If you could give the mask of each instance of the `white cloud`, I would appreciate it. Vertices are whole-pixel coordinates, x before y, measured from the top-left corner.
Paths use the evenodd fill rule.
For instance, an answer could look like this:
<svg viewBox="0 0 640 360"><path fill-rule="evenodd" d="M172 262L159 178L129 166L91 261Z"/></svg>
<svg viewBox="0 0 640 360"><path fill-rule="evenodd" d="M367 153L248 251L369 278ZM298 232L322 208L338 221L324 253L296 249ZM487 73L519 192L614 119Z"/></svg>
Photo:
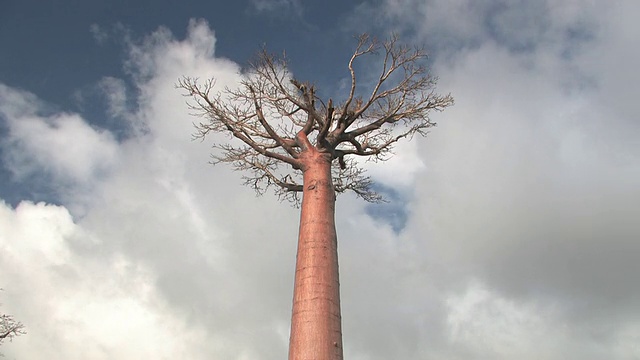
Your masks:
<svg viewBox="0 0 640 360"><path fill-rule="evenodd" d="M597 17L608 9L604 4L591 0L537 1L523 0L512 1L502 0L388 0L381 2L378 6L364 5L354 15L352 20L360 23L368 22L368 27L377 26L385 33L390 29L414 34L417 41L427 43L434 56L443 57L455 56L458 51L471 48L476 48L488 42L495 42L514 52L530 52L542 48L555 47L557 51L570 51L591 35L591 31L599 22ZM379 18L375 23L371 23L371 15ZM370 16L359 16L362 12L366 13Z"/></svg>
<svg viewBox="0 0 640 360"><path fill-rule="evenodd" d="M109 34L99 25L95 23L94 23L90 25L89 29L95 41L99 44L104 44L109 38Z"/></svg>
<svg viewBox="0 0 640 360"><path fill-rule="evenodd" d="M533 354L538 358L549 358L550 352L549 347L554 347L563 336L563 326L555 324L549 324L553 314L549 315L532 305L522 305L499 297L476 284L469 287L464 294L451 296L447 301L448 312L447 321L449 328L449 340L452 344L472 348L466 351L473 353L485 353L493 358L501 359L518 358L527 358Z"/></svg>
<svg viewBox="0 0 640 360"><path fill-rule="evenodd" d="M449 295L446 301L448 313L447 318L449 342L461 355L482 354L493 359L564 359L567 355L590 359L599 359L605 357L612 357L618 359L632 359L638 355L637 337L639 333L637 320L622 325L600 324L582 324L578 326L570 322L562 315L561 306L534 298L524 301L506 298L499 293L493 292L477 282L472 281L461 293Z"/></svg>
<svg viewBox="0 0 640 360"><path fill-rule="evenodd" d="M188 323L180 313L172 312L153 287L153 275L141 265L133 263L125 257L114 254L104 258L95 253L80 252L78 248L91 248L102 241L73 221L65 207L24 202L14 209L0 203L0 270L3 274L3 283L8 289L3 295L4 310L9 312L26 325L28 334L17 339L3 350L6 356L18 356L30 358L103 359L127 359L184 356L200 359L199 350L206 345L203 329Z"/></svg>
<svg viewBox="0 0 640 360"><path fill-rule="evenodd" d="M454 89L457 103L439 129L439 133L428 141L425 155L427 167L432 173L422 179L438 181L422 192L438 236L443 238L443 253L466 254L457 261L490 268L491 277L519 289L550 286L560 293L589 291L593 301L603 293L623 295L631 291L625 284L618 287L610 285L636 271L633 258L623 255L635 248L630 239L637 235L629 214L636 211L632 199L638 197L637 186L640 181L637 155L640 149L637 142L631 141L639 129L622 116L608 117L620 108L605 106L597 100L604 96L600 87L566 89L564 78L558 75L566 68L565 60L559 57L540 68L531 66L521 58L495 45L485 45L458 58L459 62L442 67L441 76L446 87ZM592 74L598 83L607 81L608 74ZM567 277L553 273L567 270L572 274ZM528 285L522 283L516 276L527 277Z"/></svg>
<svg viewBox="0 0 640 360"><path fill-rule="evenodd" d="M50 113L45 106L30 93L13 89L0 84L0 112L4 118L9 130L8 135L2 142L5 164L18 179L23 179L28 176L45 173L54 176L57 180L84 183L89 182L111 167L118 160L117 145L111 133L105 130L92 127L77 114L65 113Z"/></svg>
<svg viewBox="0 0 640 360"><path fill-rule="evenodd" d="M610 358L624 360L637 357L638 323L637 310L638 232L633 215L638 212L637 104L630 100L637 52L620 32L629 32L632 3L620 3L600 18L593 36L576 45L550 36L549 29L565 29L593 18L588 2L564 1L545 4L543 29L531 15L499 1L465 2L428 1L429 14L419 11L410 26L421 29L425 16L467 45L435 60L442 92L452 91L457 105L434 119L440 124L428 138L397 149L401 156L371 172L376 178L395 186L409 186L414 193L408 226L400 235L366 215L363 204L348 196L338 197L337 218L340 246L345 354L353 359L510 359ZM256 199L250 189L240 186L240 175L223 166L207 167L209 143L225 137L214 136L203 144L190 142L192 120L174 83L181 75L217 78L220 87L238 82L240 66L215 56L215 36L204 21L191 21L186 39L177 41L166 28L130 45L128 69L135 81L139 109L125 118L145 128L121 143L72 114L56 114L33 95L4 87L2 109L5 119L28 119L8 123L18 141L7 143L7 149L25 149L34 163L91 183L94 171L79 166L90 164L104 173L93 189L82 218L73 219L67 207L22 202L16 209L0 206L0 271L3 275L3 309L28 325L29 334L2 348L5 355L19 357L132 359L164 357L246 359L273 359L286 357L298 212L268 196ZM496 5L503 5L496 28L511 38L499 42L486 31L483 14ZM83 136L92 140L78 145L90 155L77 157L67 139ZM616 67L613 60L594 61L595 53L627 55ZM542 43L534 51L518 52L510 44L520 42ZM65 153L46 154L41 142L60 147ZM526 26L514 35L508 32L522 21ZM124 332L114 331L121 322L129 322ZM43 136L37 139L29 129L37 129ZM538 13L540 4L526 3Z"/></svg>
<svg viewBox="0 0 640 360"><path fill-rule="evenodd" d="M519 2L489 1L385 1L380 12L393 26L416 31L415 38L425 40L439 50L433 55L435 73L440 77L439 90L453 93L457 104L435 118L439 125L427 139L418 141L418 156L427 171L418 173L408 226L402 234L403 246L413 249L404 259L426 273L423 281L446 293L456 293L443 311L450 320L457 314L467 319L459 322L455 343L449 344L450 339L438 339L422 354L420 348L404 358L528 358L566 358L567 354L584 358L631 358L637 351L634 341L639 293L632 277L638 272L640 248L635 240L640 234L632 215L639 212L640 152L637 101L633 101L638 52L631 42L636 27L631 18L637 5L630 1L606 5L591 1ZM433 316L430 321L443 332L449 328ZM480 279L482 288L467 288L470 279ZM445 301L437 291L427 295ZM532 44L530 48L518 48L519 42ZM376 348L373 342L361 348Z"/></svg>
<svg viewBox="0 0 640 360"><path fill-rule="evenodd" d="M123 80L112 77L105 77L98 83L98 87L106 98L108 115L113 118L121 117L126 114L127 108L127 95L126 86Z"/></svg>
<svg viewBox="0 0 640 360"><path fill-rule="evenodd" d="M454 283L468 277L481 278L491 292L502 293L515 308L526 308L529 301L540 301L547 306L560 304L551 323L544 324L544 328L555 328L555 323L561 320L569 340L540 358L562 358L563 352L599 359L614 345L613 335L596 340L580 335L585 327L595 332L618 331L638 323L633 308L639 295L631 277L640 270L637 265L640 248L635 240L640 235L632 214L638 213L640 174L638 129L627 115L640 113L632 103L616 104L610 101L630 88L614 78L617 72L635 74L633 67L622 64L613 72L587 70L580 64L591 61L593 48L605 53L616 53L622 47L611 40L626 37L618 34L599 33L569 60L552 47L543 47L530 54L515 53L501 43L487 41L481 46L458 53L453 62L436 64L443 88L453 91L457 103L444 117L434 135L426 141L423 154L428 171L420 177L415 212L410 228L417 236L429 229L424 245L443 266L454 269L446 279ZM529 343L534 334L517 334L513 335L513 354L504 358L522 357L535 343ZM500 339L499 329L491 328L469 335L468 344L487 344ZM476 356L492 350L477 348L469 351ZM492 321L478 319L478 327L491 326ZM605 16L602 25L619 21ZM506 351L510 347L503 343L495 347ZM592 78L587 87L579 78ZM475 338L485 333L496 335L486 338ZM612 81L619 87L607 86ZM541 334L555 340L556 336Z"/></svg>
<svg viewBox="0 0 640 360"><path fill-rule="evenodd" d="M302 16L303 8L299 0L251 0L251 4L255 10L259 13L268 13L278 15L293 13L299 17Z"/></svg>
<svg viewBox="0 0 640 360"><path fill-rule="evenodd" d="M65 207L22 203L15 211L21 214L35 206L43 211L18 223L8 207L2 215L4 227L0 246L14 246L15 235L30 231L22 239L45 242L48 255L29 257L26 249L16 250L16 257L24 264L2 286L15 291L15 299L4 308L25 323L30 331L23 342L4 351L7 356L27 355L31 357L129 359L169 357L210 358L213 354L222 358L279 358L286 352L287 342L281 333L288 331L293 264L295 260L296 211L285 204L274 203L272 198L256 200L252 191L241 186L239 177L228 168L208 166L210 146L191 142L192 122L182 94L173 87L179 76L217 77L219 86L232 85L238 80L239 66L229 61L213 57L214 35L203 21L191 21L187 39L178 42L167 30L159 30L140 43L131 43L130 72L135 73L139 94L139 111L125 114L126 119L145 128L120 143L110 142L118 156L94 185L89 199L77 194L64 199L64 203L83 202L84 210L75 224ZM45 139L69 139L78 132L100 149L103 131L94 130L77 115L24 113L39 101L33 95L6 88L6 93L17 101L6 101L9 124L15 128L25 128L23 119L29 114ZM90 174L80 172L89 160L66 153L52 159L32 142L30 147L21 145L30 133L26 130L19 133L21 140L7 143L7 150L28 149L30 158L39 166L49 161L57 172L76 170L74 179L91 180ZM50 274L44 269L25 270L37 262L45 268L49 267L54 258L61 269ZM46 227L38 224L42 216L51 218ZM74 146L78 145L59 140L58 146ZM118 332L113 328L119 325L128 329ZM52 232L57 226L68 231ZM23 296L33 300L21 304ZM37 237L43 231L51 236Z"/></svg>
<svg viewBox="0 0 640 360"><path fill-rule="evenodd" d="M367 175L370 175L374 181L389 187L397 189L403 189L412 186L418 173L424 170L424 164L418 154L417 144L414 142L400 142L395 146L393 152L395 154L385 161L373 162L366 162L362 164L367 171Z"/></svg>

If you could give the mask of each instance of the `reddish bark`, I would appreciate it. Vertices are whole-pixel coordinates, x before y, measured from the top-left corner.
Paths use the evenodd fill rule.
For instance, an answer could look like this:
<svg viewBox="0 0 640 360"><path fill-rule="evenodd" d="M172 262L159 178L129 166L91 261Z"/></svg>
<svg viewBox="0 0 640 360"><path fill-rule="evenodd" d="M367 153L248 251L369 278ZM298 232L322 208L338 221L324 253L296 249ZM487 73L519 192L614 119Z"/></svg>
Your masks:
<svg viewBox="0 0 640 360"><path fill-rule="evenodd" d="M331 156L311 146L305 150L300 159L303 166L303 195L299 233L295 279L289 355L289 360L339 360L343 359L337 251L337 239L335 225L335 193L331 176Z"/></svg>

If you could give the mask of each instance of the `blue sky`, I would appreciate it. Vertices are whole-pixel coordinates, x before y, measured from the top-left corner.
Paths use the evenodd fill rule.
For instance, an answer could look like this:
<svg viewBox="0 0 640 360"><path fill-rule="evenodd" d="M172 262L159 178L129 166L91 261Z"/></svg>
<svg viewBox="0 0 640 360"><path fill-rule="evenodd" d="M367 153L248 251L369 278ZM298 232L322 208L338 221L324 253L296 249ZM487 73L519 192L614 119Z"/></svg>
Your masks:
<svg viewBox="0 0 640 360"><path fill-rule="evenodd" d="M374 208L349 195L339 196L337 204L345 358L361 360L394 359L635 359L640 357L640 292L636 279L640 269L640 230L635 220L640 210L640 138L638 94L640 51L638 47L637 1L549 0L390 0L351 2L304 2L297 0L256 0L240 2L84 1L6 1L0 7L0 220L0 310L24 322L29 333L0 348L8 359L128 359L153 358L226 359L282 359L287 351L298 212L269 194L256 198L252 190L242 186L239 174L226 166L208 166L212 143L226 138L214 135L202 143L190 141L193 128L184 99L174 86L179 76L215 77L220 88L237 84L247 61L264 43L272 52L286 51L294 77L314 82L325 96L340 96L347 81L346 64L354 45L353 35L367 31L384 37L396 31L404 42L428 47L431 73L439 77L438 91L453 94L457 104L432 118L439 124L428 136L399 144L395 156L386 163L364 165L380 189L389 189L390 204ZM376 69L373 57L361 69Z"/></svg>
<svg viewBox="0 0 640 360"><path fill-rule="evenodd" d="M217 2L185 1L178 4L166 1L105 1L45 1L10 1L3 6L1 39L7 55L1 58L2 77L6 83L28 88L45 100L72 107L71 99L74 92L95 83L103 76L124 77L122 66L123 54L123 36L127 34L135 39L143 37L161 26L170 29L177 38L184 37L189 19L204 18L211 24L219 38L216 44L216 54L243 64L265 43L275 52L286 50L296 66L306 72L327 73L351 46L348 27L339 20L348 18L349 11L355 7L337 2L330 8L322 4L289 5L296 2L263 2L255 1ZM96 38L96 29L107 38L100 40ZM313 57L313 66L304 65ZM360 34L354 31L350 35Z"/></svg>

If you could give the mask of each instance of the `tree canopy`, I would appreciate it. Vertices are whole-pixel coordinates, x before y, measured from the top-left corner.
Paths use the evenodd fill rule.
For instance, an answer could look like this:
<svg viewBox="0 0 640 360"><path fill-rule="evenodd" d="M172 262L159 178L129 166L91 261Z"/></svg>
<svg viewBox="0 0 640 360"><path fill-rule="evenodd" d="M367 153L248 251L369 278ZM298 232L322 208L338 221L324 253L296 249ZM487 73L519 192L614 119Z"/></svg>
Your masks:
<svg viewBox="0 0 640 360"><path fill-rule="evenodd" d="M238 87L215 92L216 86L215 78L201 82L196 78L182 77L176 86L184 90L193 114L204 119L196 124L195 138L203 139L211 132L227 133L232 138L229 142L215 144L214 163L229 163L237 170L245 170L244 181L260 195L269 188L273 188L279 197L298 203L302 186L300 154L312 147L331 156L334 189L338 193L352 191L365 200L372 202L381 201L381 196L373 190L371 181L358 158L377 161L388 159L397 141L418 134L424 136L434 124L429 117L431 110L440 111L453 104L452 96L435 93L436 78L429 73L426 66L427 54L423 49L400 44L396 35L383 42L365 34L357 38L358 43L347 65L351 83L342 101L335 103L332 98L322 100L313 84L295 79L289 71L285 57L273 55L264 48L250 64ZM365 55L381 54L379 70L374 81L360 80L371 76L357 72L354 65Z"/></svg>

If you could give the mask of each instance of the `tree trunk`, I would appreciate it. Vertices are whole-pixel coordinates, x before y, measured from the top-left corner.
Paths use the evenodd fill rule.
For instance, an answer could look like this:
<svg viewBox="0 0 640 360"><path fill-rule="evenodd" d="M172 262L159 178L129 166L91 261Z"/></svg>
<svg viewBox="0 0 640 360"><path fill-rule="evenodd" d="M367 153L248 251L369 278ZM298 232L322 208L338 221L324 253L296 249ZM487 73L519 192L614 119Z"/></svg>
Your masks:
<svg viewBox="0 0 640 360"><path fill-rule="evenodd" d="M295 278L289 354L289 360L342 360L343 356L342 342L336 231L335 226L335 195L331 175L331 160L329 155L310 147L304 153L304 157L300 159L303 164L303 196L301 212Z"/></svg>

